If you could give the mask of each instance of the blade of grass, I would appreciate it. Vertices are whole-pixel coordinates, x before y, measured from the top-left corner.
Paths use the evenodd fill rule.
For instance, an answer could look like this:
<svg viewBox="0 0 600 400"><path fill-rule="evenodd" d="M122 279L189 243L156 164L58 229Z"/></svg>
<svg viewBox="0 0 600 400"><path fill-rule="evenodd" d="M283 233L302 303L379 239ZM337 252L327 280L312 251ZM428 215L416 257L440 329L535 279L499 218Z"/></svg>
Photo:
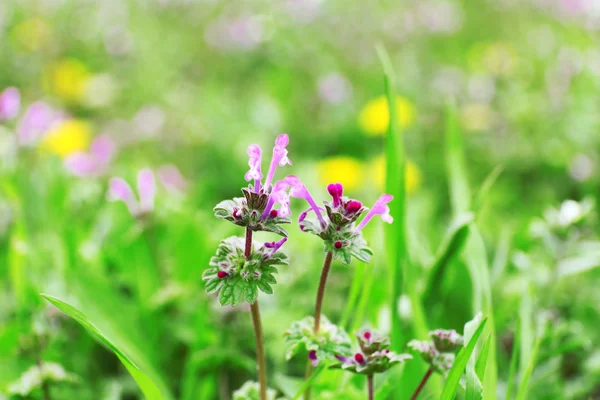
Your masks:
<svg viewBox="0 0 600 400"><path fill-rule="evenodd" d="M312 374L308 379L304 381L296 393L292 400L296 400L300 398L305 391L311 386L316 379L328 366L327 364L323 362L316 368Z"/></svg>
<svg viewBox="0 0 600 400"><path fill-rule="evenodd" d="M496 396L497 372L496 349L495 344L496 338L489 267L484 242L475 223L470 225L470 235L461 254L471 276L473 296L473 313L482 312L488 316L489 322L486 328L486 334L491 334L491 344L489 352L487 371L483 384L483 391L486 399L494 400ZM446 158L451 199L453 212L455 216L470 209L471 205L471 197L466 170L463 141L455 107L450 103L447 108L446 141Z"/></svg>
<svg viewBox="0 0 600 400"><path fill-rule="evenodd" d="M543 337L543 332L540 332L536 340L534 345L528 362L525 370L522 375L520 384L516 399L519 400L526 400L527 398L529 382L533 373L537 359Z"/></svg>
<svg viewBox="0 0 600 400"><path fill-rule="evenodd" d="M457 355L452 367L449 372L446 380L442 394L440 398L442 400L453 400L459 387L460 379L474 350L478 340L482 333L487 322L487 318L482 320L477 329L469 341L466 347L463 348Z"/></svg>
<svg viewBox="0 0 600 400"><path fill-rule="evenodd" d="M504 165L498 165L491 171L485 179L482 184L474 195L474 209L479 210L483 207L490 191L501 174L504 169Z"/></svg>
<svg viewBox="0 0 600 400"><path fill-rule="evenodd" d="M60 299L47 294L40 295L60 310L80 324L91 335L114 353L124 365L138 385L146 398L150 400L158 400L173 399L165 384L155 377L153 371L139 366L147 363L143 360L138 360L134 361L125 351L114 343L114 340L109 337L102 331L89 319L87 315L68 303Z"/></svg>
<svg viewBox="0 0 600 400"><path fill-rule="evenodd" d="M524 288L519 309L520 339L519 372L522 374L527 367L533 347L534 340L533 317L533 307L530 288L527 286Z"/></svg>
<svg viewBox="0 0 600 400"><path fill-rule="evenodd" d="M356 266L351 287L350 292L346 306L342 315L341 320L339 325L347 329L352 315L355 311L356 304L358 300L363 286L364 274L366 266L364 263L361 263Z"/></svg>
<svg viewBox="0 0 600 400"><path fill-rule="evenodd" d="M512 393L514 385L517 369L519 355L520 345L520 339L521 335L520 328L520 323L518 319L517 323L517 327L514 336L514 340L511 355L508 378L507 380L506 399L508 400L512 400Z"/></svg>
<svg viewBox="0 0 600 400"><path fill-rule="evenodd" d="M475 370L480 380L483 381L484 379L488 356L489 356L489 351L492 337L489 334L482 348L478 358L475 366Z"/></svg>
<svg viewBox="0 0 600 400"><path fill-rule="evenodd" d="M439 292L439 288L443 280L443 277L447 267L461 252L469 236L470 227L470 223L474 221L473 213L465 213L457 217L451 227L437 254L436 260L430 269L429 278L423 294L424 303L429 304L433 299L432 297Z"/></svg>

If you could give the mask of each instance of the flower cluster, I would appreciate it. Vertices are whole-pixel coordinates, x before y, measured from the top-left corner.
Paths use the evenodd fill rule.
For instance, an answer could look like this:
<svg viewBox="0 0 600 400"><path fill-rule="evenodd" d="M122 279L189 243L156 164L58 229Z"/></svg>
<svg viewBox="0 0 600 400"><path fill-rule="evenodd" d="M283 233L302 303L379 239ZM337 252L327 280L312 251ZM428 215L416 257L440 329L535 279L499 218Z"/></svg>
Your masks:
<svg viewBox="0 0 600 400"><path fill-rule="evenodd" d="M302 345L308 352L308 357L313 366L317 366L320 360L334 360L336 355L340 355L347 356L351 355L351 349L350 338L343 328L333 324L324 316L321 317L320 329L316 334L314 331L314 317L310 316L298 321L293 322L289 330L285 332L286 354L286 359L290 359L295 354L299 351Z"/></svg>
<svg viewBox="0 0 600 400"><path fill-rule="evenodd" d="M334 368L339 368L359 374L367 375L371 375L384 372L396 365L412 358L410 354L398 354L389 350L390 344L389 338L376 330L366 329L361 329L356 335L361 350L350 357L346 357L342 355L336 355L336 357L341 363L334 366Z"/></svg>
<svg viewBox="0 0 600 400"><path fill-rule="evenodd" d="M259 245L254 243L254 250L248 260L244 254L245 246L244 239L237 237L231 237L222 241L218 248L216 255L210 259L210 267L203 274L203 279L206 283L206 290L209 294L216 293L221 305L230 305L235 306L246 300L250 305L256 301L259 290L272 295L273 291L271 285L277 282L273 275L278 272L274 265L287 265L288 261L285 253L278 251L288 238L284 238L277 242L270 242Z"/></svg>
<svg viewBox="0 0 600 400"><path fill-rule="evenodd" d="M267 231L276 233L283 236L287 236L287 232L278 225L290 222L289 194L287 192L290 186L284 181L273 182L277 166L284 166L291 163L287 155L287 147L289 139L287 134L281 134L276 140L270 165L266 179L262 182L263 175L261 170L262 164L262 155L261 148L254 144L249 146L248 150L250 170L244 175L247 182L254 182L242 190L244 197L236 198L219 203L214 210L216 217L230 221L234 224L248 228L253 231ZM279 203L279 209L274 208Z"/></svg>
<svg viewBox="0 0 600 400"><path fill-rule="evenodd" d="M454 330L443 330L439 329L429 333L430 341L420 341L414 340L408 343L409 348L415 353L421 356L424 361L430 365L432 369L442 374L447 373L452 367L455 357L455 352L462 348L464 341L463 337Z"/></svg>
<svg viewBox="0 0 600 400"><path fill-rule="evenodd" d="M339 183L329 184L327 189L333 200L324 202L324 208L318 206L302 182L296 176L289 176L285 180L291 187L290 196L305 199L311 207L299 216L300 227L303 231L312 233L320 237L324 242L326 252L332 252L335 259L341 258L342 262L347 265L351 263L351 258L354 257L364 262L369 262L372 253L362 235L363 228L377 215L381 215L385 222L392 223L393 221L388 204L393 200L393 196L384 193L359 223L360 218L367 210L360 201L343 196L343 186ZM307 218L310 212L314 212L318 220L312 220Z"/></svg>
<svg viewBox="0 0 600 400"><path fill-rule="evenodd" d="M233 393L232 400L260 400L260 387L259 383L252 381L247 381L238 389ZM267 400L276 400L276 390L269 388L267 390Z"/></svg>

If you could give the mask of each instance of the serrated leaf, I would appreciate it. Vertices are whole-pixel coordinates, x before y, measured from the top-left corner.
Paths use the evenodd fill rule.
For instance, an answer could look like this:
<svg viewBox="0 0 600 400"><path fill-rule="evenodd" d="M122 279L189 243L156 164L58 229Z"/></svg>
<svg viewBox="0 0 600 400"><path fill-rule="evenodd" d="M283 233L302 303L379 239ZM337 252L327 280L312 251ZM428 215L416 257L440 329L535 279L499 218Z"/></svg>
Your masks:
<svg viewBox="0 0 600 400"><path fill-rule="evenodd" d="M273 292L273 290L271 286L267 283L259 280L257 283L258 288L265 293L270 294L274 293Z"/></svg>
<svg viewBox="0 0 600 400"><path fill-rule="evenodd" d="M232 301L232 306L236 306L242 301L243 297L244 288L240 285L235 285L231 287L233 288L232 292L232 298L231 303Z"/></svg>

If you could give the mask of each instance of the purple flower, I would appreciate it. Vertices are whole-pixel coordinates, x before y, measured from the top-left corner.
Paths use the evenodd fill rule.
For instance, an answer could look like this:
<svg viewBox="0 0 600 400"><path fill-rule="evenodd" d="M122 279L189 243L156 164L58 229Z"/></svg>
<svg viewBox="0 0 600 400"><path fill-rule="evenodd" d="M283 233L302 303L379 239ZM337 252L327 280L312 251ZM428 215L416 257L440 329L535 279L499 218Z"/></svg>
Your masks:
<svg viewBox="0 0 600 400"><path fill-rule="evenodd" d="M186 189L188 184L184 177L176 166L170 164L166 164L161 166L157 169L157 174L159 179L164 187L170 192L184 192Z"/></svg>
<svg viewBox="0 0 600 400"><path fill-rule="evenodd" d="M55 124L65 118L65 114L58 112L49 106L47 103L39 101L30 105L24 115L19 122L17 128L17 139L19 144L23 146L32 146Z"/></svg>
<svg viewBox="0 0 600 400"><path fill-rule="evenodd" d="M319 361L318 359L316 350L312 350L308 353L308 357L311 362L312 366L315 367L318 365Z"/></svg>
<svg viewBox="0 0 600 400"><path fill-rule="evenodd" d="M333 203L334 207L338 207L341 203L341 198L343 195L343 187L341 183L337 183L333 184L329 184L327 187L328 193L332 196L333 200Z"/></svg>
<svg viewBox="0 0 600 400"><path fill-rule="evenodd" d="M248 164L250 168L248 172L245 175L245 180L249 182L249 181L254 180L254 191L258 193L261 188L261 180L263 176L261 170L262 159L261 156L261 147L255 144L251 144L248 148L249 161Z"/></svg>
<svg viewBox="0 0 600 400"><path fill-rule="evenodd" d="M15 118L19 112L20 108L20 93L18 89L13 87L9 87L3 91L0 95L0 121L5 120L9 120Z"/></svg>
<svg viewBox="0 0 600 400"><path fill-rule="evenodd" d="M284 181L278 181L275 185L272 190L266 207L262 215L262 220L269 218L273 209L274 203L279 203L281 207L280 208L277 213L277 216L282 217L286 217L290 215L290 202L289 195L287 191L290 187L288 183Z"/></svg>
<svg viewBox="0 0 600 400"><path fill-rule="evenodd" d="M101 175L105 173L116 151L116 146L113 140L107 135L100 135L92 142L88 153L80 151L75 152L68 156L65 161L65 167L74 175L80 177L93 177Z"/></svg>
<svg viewBox="0 0 600 400"><path fill-rule="evenodd" d="M383 220L388 223L393 223L393 218L390 214L390 209L387 204L393 200L393 196L388 194L384 194L380 196L380 197L372 208L365 217L360 223L357 228L358 230L362 230L370 221L375 215L381 215Z"/></svg>
<svg viewBox="0 0 600 400"><path fill-rule="evenodd" d="M271 249L271 251L268 256L271 256L280 249L283 245L288 239L287 237L284 237L278 241L274 242L268 242L264 243L264 247L270 249Z"/></svg>
<svg viewBox="0 0 600 400"><path fill-rule="evenodd" d="M319 208L311 195L305 186L300 180L299 178L293 175L291 175L285 178L285 182L289 184L291 188L290 192L290 196L297 198L301 198L306 200L309 204L311 208L316 214L323 227L325 227L327 224L320 212L320 208Z"/></svg>
<svg viewBox="0 0 600 400"><path fill-rule="evenodd" d="M139 171L137 179L137 186L139 197L139 202L128 183L123 178L111 178L107 198L110 201L123 201L127 206L131 214L137 217L150 212L154 210L155 189L155 178L152 170L146 168Z"/></svg>
<svg viewBox="0 0 600 400"><path fill-rule="evenodd" d="M289 143L289 138L287 134L282 134L277 137L273 150L273 154L271 162L267 176L264 184L265 190L269 190L271 184L277 167L278 165L282 167L287 164L291 165L292 164L288 157L288 152L286 147Z"/></svg>

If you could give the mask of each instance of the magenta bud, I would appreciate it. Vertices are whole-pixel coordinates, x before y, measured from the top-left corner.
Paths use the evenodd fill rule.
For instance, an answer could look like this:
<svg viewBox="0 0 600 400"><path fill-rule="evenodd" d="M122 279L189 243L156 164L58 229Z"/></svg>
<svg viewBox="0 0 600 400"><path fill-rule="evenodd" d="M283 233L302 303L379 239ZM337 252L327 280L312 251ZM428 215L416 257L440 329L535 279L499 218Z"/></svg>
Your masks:
<svg viewBox="0 0 600 400"><path fill-rule="evenodd" d="M332 196L333 200L333 203L334 207L338 207L340 204L340 200L343 194L343 188L342 184L338 183L334 183L336 184L329 184L327 187L328 193Z"/></svg>
<svg viewBox="0 0 600 400"><path fill-rule="evenodd" d="M236 219L240 219L241 217L241 213L239 209L238 208L234 208L233 211L233 217Z"/></svg>
<svg viewBox="0 0 600 400"><path fill-rule="evenodd" d="M340 241L337 241L334 243L334 247L337 249L341 249L343 245L344 244Z"/></svg>
<svg viewBox="0 0 600 400"><path fill-rule="evenodd" d="M218 271L217 275L219 279L221 279L225 278L229 276L229 275L230 274L225 271Z"/></svg>
<svg viewBox="0 0 600 400"><path fill-rule="evenodd" d="M346 204L346 212L348 215L352 215L362 209L362 204L360 201L352 200Z"/></svg>
<svg viewBox="0 0 600 400"><path fill-rule="evenodd" d="M360 353L356 353L354 357L355 361L356 361L361 364L363 364L365 360L363 355Z"/></svg>
<svg viewBox="0 0 600 400"><path fill-rule="evenodd" d="M312 350L308 353L308 357L311 362L312 366L315 367L318 365L318 359L317 355L316 350Z"/></svg>
<svg viewBox="0 0 600 400"><path fill-rule="evenodd" d="M364 336L365 339L369 340L371 337L371 333L369 332L365 332L363 336Z"/></svg>
<svg viewBox="0 0 600 400"><path fill-rule="evenodd" d="M274 209L269 213L269 214L271 218L276 218L278 215L278 211Z"/></svg>

